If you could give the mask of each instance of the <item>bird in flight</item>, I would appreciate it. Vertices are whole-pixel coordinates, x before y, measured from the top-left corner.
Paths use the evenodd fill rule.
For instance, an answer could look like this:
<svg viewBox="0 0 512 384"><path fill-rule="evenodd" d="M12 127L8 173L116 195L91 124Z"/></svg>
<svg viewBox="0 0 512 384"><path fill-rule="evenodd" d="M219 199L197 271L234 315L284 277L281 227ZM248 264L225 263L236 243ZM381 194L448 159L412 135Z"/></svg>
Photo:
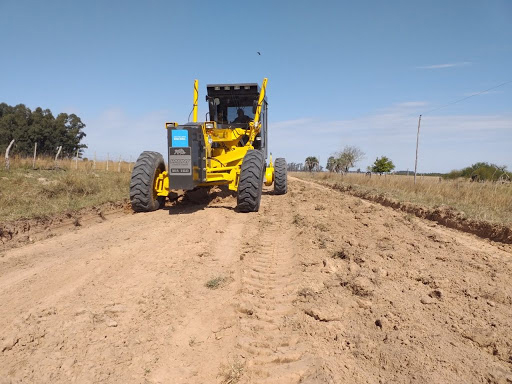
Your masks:
<svg viewBox="0 0 512 384"><path fill-rule="evenodd" d="M260 55L262 54L258 51L257 54Z"/></svg>

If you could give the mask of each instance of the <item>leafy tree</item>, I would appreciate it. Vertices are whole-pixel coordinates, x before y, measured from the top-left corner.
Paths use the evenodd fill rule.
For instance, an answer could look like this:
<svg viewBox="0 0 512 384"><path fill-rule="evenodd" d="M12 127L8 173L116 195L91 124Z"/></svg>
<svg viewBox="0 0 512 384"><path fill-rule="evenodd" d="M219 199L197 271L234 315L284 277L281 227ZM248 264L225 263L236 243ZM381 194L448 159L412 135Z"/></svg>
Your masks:
<svg viewBox="0 0 512 384"><path fill-rule="evenodd" d="M336 164L336 160L334 156L330 156L328 159L326 166L326 169L330 172L334 172L335 170Z"/></svg>
<svg viewBox="0 0 512 384"><path fill-rule="evenodd" d="M319 164L319 160L316 158L318 157L310 156L305 159L305 169L310 172L311 172L317 169Z"/></svg>
<svg viewBox="0 0 512 384"><path fill-rule="evenodd" d="M43 154L54 155L57 147L62 145L62 152L63 156L71 157L75 155L77 150L81 150L88 147L84 144L80 143L86 135L83 131L85 125L77 115L62 113L55 118L49 109L44 110L39 107L32 111L24 105L20 104L13 107L4 103L0 103L0 152L4 151L11 140L15 138L15 143L14 152L27 157L33 153L34 145L36 142L38 146L38 153Z"/></svg>
<svg viewBox="0 0 512 384"><path fill-rule="evenodd" d="M363 159L365 154L358 147L352 146L347 146L340 152L338 152L333 155L329 157L327 164L327 169L331 172L347 172L350 168L354 167L357 162Z"/></svg>
<svg viewBox="0 0 512 384"><path fill-rule="evenodd" d="M395 168L395 166L392 161L385 156L380 157L382 158L377 158L373 164L371 168L371 171L375 173L379 173L380 174L390 172Z"/></svg>
<svg viewBox="0 0 512 384"><path fill-rule="evenodd" d="M355 166L355 164L364 158L365 153L355 146L345 146L343 150L339 153L338 157L340 162L340 166L344 172L348 172L349 169Z"/></svg>
<svg viewBox="0 0 512 384"><path fill-rule="evenodd" d="M507 167L485 162L478 162L474 164L461 170L454 170L447 174L446 177L451 179L460 177L469 178L477 180L481 180L496 181L501 178L499 177L512 178L512 173L507 171Z"/></svg>

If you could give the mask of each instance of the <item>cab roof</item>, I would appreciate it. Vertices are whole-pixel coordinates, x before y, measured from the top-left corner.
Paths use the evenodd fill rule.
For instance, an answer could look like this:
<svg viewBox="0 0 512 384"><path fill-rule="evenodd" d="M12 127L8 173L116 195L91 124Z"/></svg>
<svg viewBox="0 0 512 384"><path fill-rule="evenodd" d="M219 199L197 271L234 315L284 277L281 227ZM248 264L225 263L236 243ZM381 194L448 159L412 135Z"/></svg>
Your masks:
<svg viewBox="0 0 512 384"><path fill-rule="evenodd" d="M257 99L260 93L260 88L258 83L235 83L231 84L207 84L207 93L209 97L233 97L231 96L247 97ZM267 98L265 95L265 102Z"/></svg>
<svg viewBox="0 0 512 384"><path fill-rule="evenodd" d="M243 89L247 91L248 90L254 90L258 92L259 94L260 88L258 83L234 83L232 84L208 84L207 87L208 90L212 89L215 90L241 90Z"/></svg>

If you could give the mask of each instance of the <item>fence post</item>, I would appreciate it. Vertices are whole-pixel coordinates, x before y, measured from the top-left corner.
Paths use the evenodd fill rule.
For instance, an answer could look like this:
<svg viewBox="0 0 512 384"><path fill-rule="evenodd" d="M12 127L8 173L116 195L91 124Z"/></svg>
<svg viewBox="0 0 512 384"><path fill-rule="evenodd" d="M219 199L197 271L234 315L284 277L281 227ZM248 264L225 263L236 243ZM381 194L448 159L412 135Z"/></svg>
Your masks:
<svg viewBox="0 0 512 384"><path fill-rule="evenodd" d="M129 172L131 172L132 158L132 157L130 154L129 161Z"/></svg>
<svg viewBox="0 0 512 384"><path fill-rule="evenodd" d="M35 169L36 158L37 154L37 143L36 141L34 148L33 164L33 169Z"/></svg>
<svg viewBox="0 0 512 384"><path fill-rule="evenodd" d="M118 168L118 172L121 172L121 154L119 157Z"/></svg>
<svg viewBox="0 0 512 384"><path fill-rule="evenodd" d="M5 157L5 166L6 170L9 170L10 168L9 152L12 146L15 141L14 138L10 143L6 150Z"/></svg>
<svg viewBox="0 0 512 384"><path fill-rule="evenodd" d="M109 153L107 153L107 157L106 170L107 172L109 169Z"/></svg>
<svg viewBox="0 0 512 384"><path fill-rule="evenodd" d="M58 165L58 156L60 155L62 148L62 146L59 146L58 149L57 153L55 157L55 169Z"/></svg>
<svg viewBox="0 0 512 384"><path fill-rule="evenodd" d="M77 166L75 167L77 171L78 169L78 163L79 149L77 149L76 158L75 165Z"/></svg>
<svg viewBox="0 0 512 384"><path fill-rule="evenodd" d="M96 150L94 153L93 168L93 170L96 170Z"/></svg>

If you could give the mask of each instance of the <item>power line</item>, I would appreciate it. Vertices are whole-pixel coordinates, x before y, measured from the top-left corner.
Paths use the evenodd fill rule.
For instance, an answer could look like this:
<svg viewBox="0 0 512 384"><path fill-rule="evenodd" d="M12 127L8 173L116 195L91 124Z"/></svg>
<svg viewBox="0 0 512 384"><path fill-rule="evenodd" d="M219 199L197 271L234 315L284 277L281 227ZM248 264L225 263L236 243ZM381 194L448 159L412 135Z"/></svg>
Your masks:
<svg viewBox="0 0 512 384"><path fill-rule="evenodd" d="M493 87L468 96L448 103L439 107L435 108L421 114L424 115L433 112L446 107L463 101L468 99L479 95L489 91L511 83L512 83L512 80L505 82Z"/></svg>
<svg viewBox="0 0 512 384"><path fill-rule="evenodd" d="M430 110L419 115L418 126L417 130L416 151L415 163L414 180L414 184L416 184L416 178L417 172L419 141L420 127L422 115L424 115L438 110L451 105L461 102L470 98L476 96L505 85L511 83L512 83L512 80L505 82L498 85L482 91L468 96L451 102L446 104Z"/></svg>

